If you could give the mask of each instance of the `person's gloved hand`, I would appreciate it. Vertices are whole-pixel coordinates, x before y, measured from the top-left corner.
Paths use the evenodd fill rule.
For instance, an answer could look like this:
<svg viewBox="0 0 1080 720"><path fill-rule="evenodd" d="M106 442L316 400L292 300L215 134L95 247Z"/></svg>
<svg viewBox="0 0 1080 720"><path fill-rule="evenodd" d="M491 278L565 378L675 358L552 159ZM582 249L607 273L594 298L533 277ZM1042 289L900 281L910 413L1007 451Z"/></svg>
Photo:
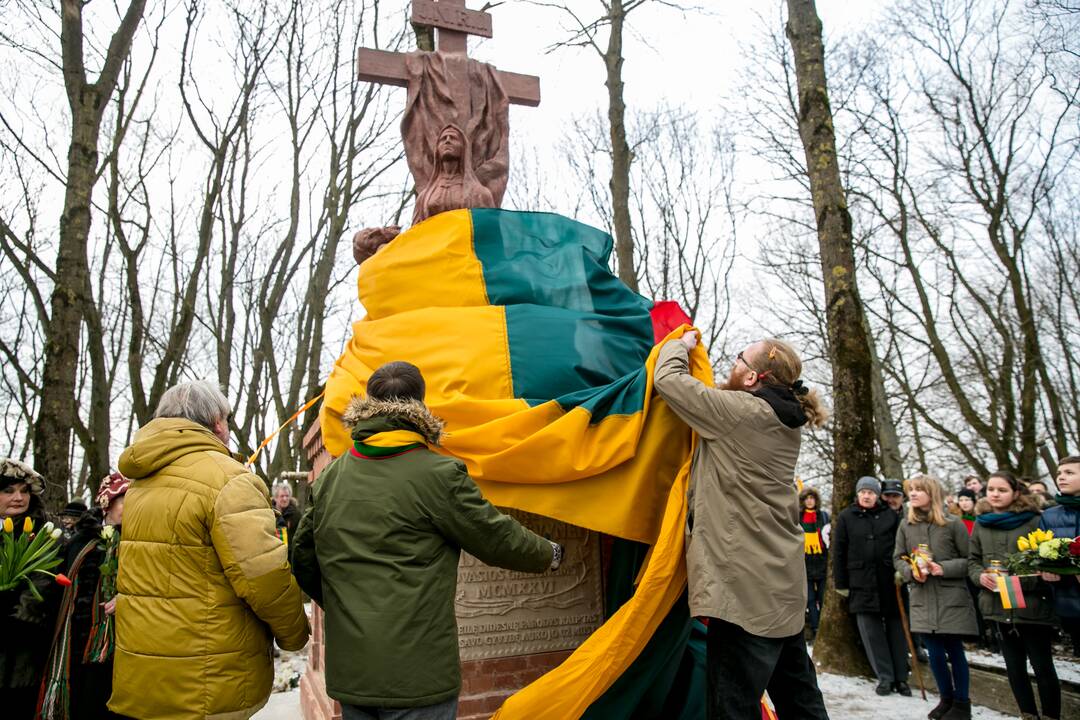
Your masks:
<svg viewBox="0 0 1080 720"><path fill-rule="evenodd" d="M845 599L849 597L850 593L850 589L845 588L843 589L837 588L836 591L838 594L845 598Z"/></svg>

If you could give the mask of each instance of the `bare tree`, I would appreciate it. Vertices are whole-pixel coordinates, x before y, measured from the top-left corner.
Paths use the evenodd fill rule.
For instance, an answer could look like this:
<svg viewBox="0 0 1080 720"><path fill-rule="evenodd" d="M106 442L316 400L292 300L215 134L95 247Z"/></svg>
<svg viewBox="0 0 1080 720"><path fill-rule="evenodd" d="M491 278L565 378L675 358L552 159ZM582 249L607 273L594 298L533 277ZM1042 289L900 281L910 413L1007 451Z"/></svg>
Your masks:
<svg viewBox="0 0 1080 720"><path fill-rule="evenodd" d="M630 13L649 3L678 8L677 4L663 0L598 0L602 14L592 19L582 13L579 5L531 0L532 4L560 10L570 21L570 37L551 46L551 50L566 47L577 47L592 49L604 63L606 76L605 81L608 97L607 120L611 169L609 185L611 200L611 213L619 278L631 289L638 291L639 274L636 267L630 201L630 178L633 156L628 139L622 70L624 59L624 38Z"/></svg>
<svg viewBox="0 0 1080 720"><path fill-rule="evenodd" d="M91 198L98 176L98 144L102 117L114 91L122 67L143 14L145 0L131 0L111 38L96 81L88 78L84 42L83 11L85 4L76 0L61 0L60 39L63 75L71 117L64 204L60 222L56 266L48 321L44 328L46 339L39 408L34 427L34 465L51 482L50 501L60 502L70 474L69 450L76 421L75 388L82 328L85 324L90 335L91 359L96 377L103 377L105 360L100 350L101 322L93 297L87 251L91 222ZM91 405L92 426L102 427L102 414L108 411L99 394ZM104 474L108 469L107 459L103 464L100 450L93 458L93 472ZM107 450L108 445L107 438L97 439Z"/></svg>
<svg viewBox="0 0 1080 720"><path fill-rule="evenodd" d="M833 394L833 513L838 514L852 494L858 476L874 474L874 425L872 363L863 309L857 284L851 221L837 159L833 117L828 97L821 23L813 0L788 0L787 34L792 46L799 101L799 129L805 153L805 164L813 200L825 288L825 301L830 357L833 370L833 387L840 391ZM847 619L845 605L833 588L825 608L822 629L815 651L815 659L828 669L853 674L865 666Z"/></svg>

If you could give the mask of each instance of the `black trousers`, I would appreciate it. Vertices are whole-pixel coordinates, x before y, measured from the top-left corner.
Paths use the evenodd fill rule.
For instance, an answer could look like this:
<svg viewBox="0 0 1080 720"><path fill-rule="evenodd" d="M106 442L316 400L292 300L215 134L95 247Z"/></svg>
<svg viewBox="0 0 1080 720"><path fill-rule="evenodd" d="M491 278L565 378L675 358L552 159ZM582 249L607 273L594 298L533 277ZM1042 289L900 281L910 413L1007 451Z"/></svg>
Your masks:
<svg viewBox="0 0 1080 720"><path fill-rule="evenodd" d="M867 656L879 682L889 685L899 682L907 682L909 673L908 660L908 651L902 623L899 616L885 615L877 613L858 613L856 616L859 633Z"/></svg>
<svg viewBox="0 0 1080 720"><path fill-rule="evenodd" d="M998 623L1001 651L1006 663L1008 679L1019 709L1022 713L1039 714L1028 673L1028 659L1034 671L1042 710L1042 717L1061 718L1061 688L1054 664L1051 647L1055 629L1047 625Z"/></svg>
<svg viewBox="0 0 1080 720"><path fill-rule="evenodd" d="M785 638L768 638L752 635L736 625L713 617L709 622L707 641L707 680L708 688L707 719L712 720L761 720L760 701L766 689L781 720L829 720L817 682L814 666L807 652L802 633Z"/></svg>

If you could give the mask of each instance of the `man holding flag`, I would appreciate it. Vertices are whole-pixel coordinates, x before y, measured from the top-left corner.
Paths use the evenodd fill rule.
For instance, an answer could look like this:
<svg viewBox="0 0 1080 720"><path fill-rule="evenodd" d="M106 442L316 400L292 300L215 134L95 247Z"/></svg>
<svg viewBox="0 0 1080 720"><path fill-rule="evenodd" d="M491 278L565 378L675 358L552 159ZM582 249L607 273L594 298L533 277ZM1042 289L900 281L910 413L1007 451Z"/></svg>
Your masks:
<svg viewBox="0 0 1080 720"><path fill-rule="evenodd" d="M824 719L828 717L802 635L807 591L803 558L804 538L797 516L797 491L793 481L803 426L820 427L828 416L817 395L801 383L801 359L787 343L772 339L754 343L738 354L727 382L719 389L707 386L689 373L689 352L698 344L697 332L686 332L680 339L667 342L659 353L654 384L659 395L696 433L699 444L693 461L687 524L687 566L691 615L709 618L707 645L708 718L760 719L760 698L767 689L780 718Z"/></svg>

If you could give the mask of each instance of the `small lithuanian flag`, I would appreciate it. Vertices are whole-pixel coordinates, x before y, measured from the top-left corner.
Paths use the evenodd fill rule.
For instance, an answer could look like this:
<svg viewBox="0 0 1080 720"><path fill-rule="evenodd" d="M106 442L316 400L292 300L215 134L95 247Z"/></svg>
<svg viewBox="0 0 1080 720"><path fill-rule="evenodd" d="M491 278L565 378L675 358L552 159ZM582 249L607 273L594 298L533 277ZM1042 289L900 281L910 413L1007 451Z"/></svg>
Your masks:
<svg viewBox="0 0 1080 720"><path fill-rule="evenodd" d="M1026 602L1021 588L1020 577L1012 575L1007 576L999 575L996 580L999 595L1004 609L1008 610L1015 609L1022 609L1026 608Z"/></svg>

